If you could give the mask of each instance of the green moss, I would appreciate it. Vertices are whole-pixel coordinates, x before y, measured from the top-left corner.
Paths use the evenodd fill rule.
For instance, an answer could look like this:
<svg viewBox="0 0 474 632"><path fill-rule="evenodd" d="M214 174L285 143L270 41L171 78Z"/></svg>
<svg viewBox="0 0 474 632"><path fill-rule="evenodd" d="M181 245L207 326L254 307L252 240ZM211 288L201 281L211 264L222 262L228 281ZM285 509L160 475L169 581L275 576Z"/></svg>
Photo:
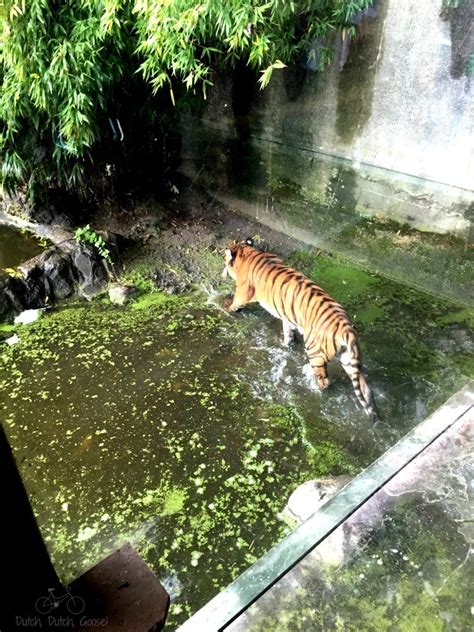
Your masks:
<svg viewBox="0 0 474 632"><path fill-rule="evenodd" d="M130 502L139 507L143 512L143 520L150 514L158 516L169 516L180 512L185 505L188 495L185 489L173 485L165 477L158 488L144 490L139 497ZM137 520L136 512L134 511L133 519ZM164 475L168 476L167 471Z"/></svg>
<svg viewBox="0 0 474 632"><path fill-rule="evenodd" d="M162 576L179 573L193 589L193 608L207 600L285 534L285 526L276 519L290 490L310 475L298 417L293 410L275 406L256 397L246 383L235 379L248 345L247 319L233 319L219 311L205 306L206 296L171 297L157 293L141 297L142 307L71 303L24 329L21 346L5 349L2 355L3 371L0 380L9 412L5 417L14 449L25 456L26 485L33 487L37 478L46 480L44 494L31 498L56 567L63 580L69 581L106 554L119 543L130 539L143 554L147 562ZM185 596L173 615L180 621L191 608ZM35 390L28 386L34 378Z"/></svg>
<svg viewBox="0 0 474 632"><path fill-rule="evenodd" d="M129 264L130 269L122 275L120 279L122 283L131 285L144 292L148 293L156 291L156 285L151 277L157 266L156 261L147 258L138 260Z"/></svg>
<svg viewBox="0 0 474 632"><path fill-rule="evenodd" d="M171 302L176 301L176 296L168 295L162 292L154 291L155 292L150 292L141 296L135 301L131 304L131 308L135 310L145 310L154 307L165 305L169 306Z"/></svg>
<svg viewBox="0 0 474 632"><path fill-rule="evenodd" d="M465 323L474 329L474 309L465 308L467 309L457 310L452 313L446 314L437 318L436 320L437 324L442 325L446 325L458 323Z"/></svg>
<svg viewBox="0 0 474 632"><path fill-rule="evenodd" d="M294 253L289 259L289 264L297 269L302 271L336 299L346 303L365 294L374 286L379 285L380 279L374 275L350 265L340 258L323 254L318 250L313 251L305 251Z"/></svg>
<svg viewBox="0 0 474 632"><path fill-rule="evenodd" d="M297 433L301 433L303 426L301 417L298 414L297 410L292 405L284 406L275 404L271 404L268 408L268 413L269 411L271 425L274 427L279 427Z"/></svg>
<svg viewBox="0 0 474 632"><path fill-rule="evenodd" d="M348 598L347 609L357 612L358 620L352 620L348 618L340 622L340 628L341 632L347 631L352 632L368 631L373 632L389 632L394 628L390 617L389 604L370 601L358 598ZM417 628L412 629L417 631Z"/></svg>
<svg viewBox="0 0 474 632"><path fill-rule="evenodd" d="M373 324L375 321L384 319L385 315L385 309L378 305L371 305L357 310L354 315L354 319L356 323L361 323L366 326Z"/></svg>
<svg viewBox="0 0 474 632"><path fill-rule="evenodd" d="M353 455L334 442L326 441L320 441L312 444L309 448L309 461L312 467L314 477L318 477L330 475L355 474L361 469Z"/></svg>
<svg viewBox="0 0 474 632"><path fill-rule="evenodd" d="M7 323L0 323L0 333L3 333L8 334L16 330L16 325Z"/></svg>
<svg viewBox="0 0 474 632"><path fill-rule="evenodd" d="M172 515L180 512L184 507L188 496L185 490L177 488L173 488L166 494L164 502L164 506L162 510L162 515Z"/></svg>
<svg viewBox="0 0 474 632"><path fill-rule="evenodd" d="M474 358L472 354L459 354L457 357L457 364L459 371L463 374L468 378L474 377Z"/></svg>
<svg viewBox="0 0 474 632"><path fill-rule="evenodd" d="M340 263L336 266L321 266L325 259L320 258L317 262L312 272L312 277L318 279L318 283L335 298L342 300L344 296L346 301L355 298L367 292L370 287L378 282L377 278L364 271Z"/></svg>

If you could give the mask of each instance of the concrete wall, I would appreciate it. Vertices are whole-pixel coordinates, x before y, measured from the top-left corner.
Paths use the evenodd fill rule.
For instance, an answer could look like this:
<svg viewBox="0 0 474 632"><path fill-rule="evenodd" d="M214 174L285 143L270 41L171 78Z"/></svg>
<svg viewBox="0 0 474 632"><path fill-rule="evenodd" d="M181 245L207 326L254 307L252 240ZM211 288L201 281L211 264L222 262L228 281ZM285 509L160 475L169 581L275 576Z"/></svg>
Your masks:
<svg viewBox="0 0 474 632"><path fill-rule="evenodd" d="M335 214L335 221L340 211L392 219L425 230L452 233L469 240L473 208L474 156L472 131L474 116L469 61L474 59L474 1L465 0L458 9L442 12L441 0L382 0L374 5L377 18L357 16L359 36L351 42L349 52L339 36L334 43L337 52L332 66L323 73L313 70L311 63L304 58L299 65L276 72L269 88L260 94L246 71L236 72L232 80L218 79L201 119L184 119L183 170L221 193L271 206L280 200L309 203Z"/></svg>
<svg viewBox="0 0 474 632"><path fill-rule="evenodd" d="M453 39L450 21L440 19L440 0L392 0L380 3L377 19L367 22L364 35L359 42L353 42L348 60L341 73L337 60L327 74L319 77L311 73L304 78L300 94L289 100L283 85L275 85L259 113L263 116L262 129L268 137L281 139L359 162L466 189L472 188L474 183L473 104L470 80L464 73L460 76L453 70L451 56L456 43ZM472 47L472 27L474 14L463 16L467 32L459 35L464 38L464 45ZM465 0L466 7L473 2Z"/></svg>

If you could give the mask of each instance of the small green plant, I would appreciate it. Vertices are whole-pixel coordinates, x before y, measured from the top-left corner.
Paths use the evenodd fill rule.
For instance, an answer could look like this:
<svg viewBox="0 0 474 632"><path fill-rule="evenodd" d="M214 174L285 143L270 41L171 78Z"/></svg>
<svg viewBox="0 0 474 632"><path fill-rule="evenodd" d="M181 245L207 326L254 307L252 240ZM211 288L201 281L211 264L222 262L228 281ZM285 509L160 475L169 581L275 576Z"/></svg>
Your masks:
<svg viewBox="0 0 474 632"><path fill-rule="evenodd" d="M112 264L110 251L103 237L91 228L88 223L86 226L77 228L74 234L75 240L79 243L85 243L94 246L102 258Z"/></svg>

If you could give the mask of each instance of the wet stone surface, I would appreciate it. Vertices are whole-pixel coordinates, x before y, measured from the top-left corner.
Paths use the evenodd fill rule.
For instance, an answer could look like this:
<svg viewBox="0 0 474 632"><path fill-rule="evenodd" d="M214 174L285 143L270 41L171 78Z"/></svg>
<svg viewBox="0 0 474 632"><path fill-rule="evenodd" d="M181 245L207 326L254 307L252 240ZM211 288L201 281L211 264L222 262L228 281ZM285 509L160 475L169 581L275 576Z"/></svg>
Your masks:
<svg viewBox="0 0 474 632"><path fill-rule="evenodd" d="M33 324L14 328L21 341L11 347L1 346L0 384L1 414L35 512L56 567L64 582L76 577L129 539L172 595L168 628L174 629L285 535L287 528L279 516L292 491L304 481L324 476L355 475L473 376L471 311L349 267L333 258L299 253L290 263L310 275L344 304L358 328L368 379L375 392L382 419L375 427L357 407L350 382L339 366L329 367L334 384L324 395L316 391L308 374L302 342L289 351L282 346L281 324L255 305L232 317L219 308L224 294L232 288L223 284L221 296L144 294L126 307L111 306L107 299L66 305Z"/></svg>

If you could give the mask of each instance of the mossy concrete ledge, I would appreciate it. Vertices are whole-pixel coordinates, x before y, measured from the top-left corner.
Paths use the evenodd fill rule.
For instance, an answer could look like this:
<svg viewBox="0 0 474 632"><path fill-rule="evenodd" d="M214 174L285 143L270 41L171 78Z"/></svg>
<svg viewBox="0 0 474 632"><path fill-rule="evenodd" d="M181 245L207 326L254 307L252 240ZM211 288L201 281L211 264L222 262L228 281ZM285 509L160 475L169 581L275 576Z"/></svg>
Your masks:
<svg viewBox="0 0 474 632"><path fill-rule="evenodd" d="M214 632L226 629L239 615L243 613L310 552L386 484L411 463L450 428L460 421L473 416L474 406L474 380L466 385L429 417L419 424L394 446L356 477L337 494L281 542L273 548L179 628L179 632Z"/></svg>

